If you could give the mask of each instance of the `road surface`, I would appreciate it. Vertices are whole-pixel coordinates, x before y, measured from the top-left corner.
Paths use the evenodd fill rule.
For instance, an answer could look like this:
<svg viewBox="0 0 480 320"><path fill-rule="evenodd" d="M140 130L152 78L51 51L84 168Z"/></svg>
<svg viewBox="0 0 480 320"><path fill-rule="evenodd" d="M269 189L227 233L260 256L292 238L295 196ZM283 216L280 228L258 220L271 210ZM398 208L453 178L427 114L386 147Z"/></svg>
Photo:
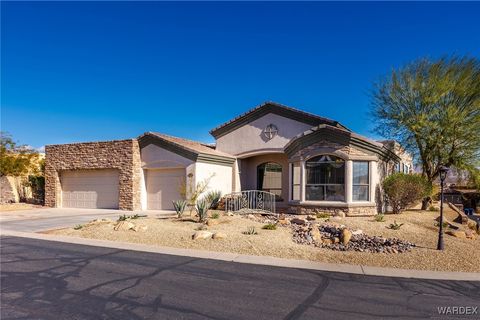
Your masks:
<svg viewBox="0 0 480 320"><path fill-rule="evenodd" d="M274 267L133 251L88 246L7 236L2 236L1 241L1 319L230 319L390 319L478 319L480 315L451 316L439 315L438 307L468 306L480 307L480 282L425 280L368 276L342 273Z"/></svg>

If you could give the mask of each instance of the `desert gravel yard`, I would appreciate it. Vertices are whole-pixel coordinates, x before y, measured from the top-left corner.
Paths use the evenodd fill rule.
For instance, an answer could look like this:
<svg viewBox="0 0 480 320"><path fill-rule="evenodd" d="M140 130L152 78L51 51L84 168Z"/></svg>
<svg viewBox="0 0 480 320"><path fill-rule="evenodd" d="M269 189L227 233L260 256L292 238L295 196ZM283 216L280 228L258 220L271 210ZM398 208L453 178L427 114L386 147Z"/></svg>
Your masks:
<svg viewBox="0 0 480 320"><path fill-rule="evenodd" d="M385 215L384 222L376 222L373 217L349 217L345 218L335 217L326 222L323 218L316 219L315 223L343 225L352 230L361 229L365 235L400 239L412 242L417 246L407 252L399 253L373 253L353 251L335 251L331 249L296 243L292 240L292 227L278 225L276 230L263 230L264 223L242 216L228 216L220 212L220 219L210 219L212 225L206 227L206 231L225 233L226 239L202 239L192 240L192 236L201 224L187 217L180 220L172 218L168 219L142 218L129 221L140 226L147 226L145 230L114 230L114 221L110 220L85 225L77 230L73 228L48 231L53 234L164 246L236 253L296 259L302 259L323 262L425 270L448 271L480 272L480 239L456 238L445 234L445 251L436 251L438 229L434 220L438 216L438 212L424 211L410 211L397 215ZM404 224L398 231L386 228L395 221ZM258 234L253 235L243 234L252 226Z"/></svg>

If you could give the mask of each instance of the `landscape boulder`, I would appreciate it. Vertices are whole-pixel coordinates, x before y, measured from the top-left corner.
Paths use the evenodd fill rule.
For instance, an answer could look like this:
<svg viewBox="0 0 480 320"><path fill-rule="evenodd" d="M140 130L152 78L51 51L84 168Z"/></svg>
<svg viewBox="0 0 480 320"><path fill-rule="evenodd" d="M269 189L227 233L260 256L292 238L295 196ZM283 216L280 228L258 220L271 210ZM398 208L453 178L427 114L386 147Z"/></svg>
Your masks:
<svg viewBox="0 0 480 320"><path fill-rule="evenodd" d="M223 239L227 238L227 234L226 234L222 232L215 232L217 233L213 234L212 238L215 239Z"/></svg>
<svg viewBox="0 0 480 320"><path fill-rule="evenodd" d="M306 225L307 221L306 223L306 220L299 218L294 218L290 220L291 223L301 225Z"/></svg>
<svg viewBox="0 0 480 320"><path fill-rule="evenodd" d="M203 239L207 239L212 238L213 234L212 232L206 231L197 231L192 235L192 239L194 240Z"/></svg>
<svg viewBox="0 0 480 320"><path fill-rule="evenodd" d="M131 222L127 221L120 221L114 226L114 230L117 231L127 231L134 228L135 226L136 225Z"/></svg>
<svg viewBox="0 0 480 320"><path fill-rule="evenodd" d="M346 228L342 230L341 237L342 244L345 245L349 243L352 236L352 232Z"/></svg>

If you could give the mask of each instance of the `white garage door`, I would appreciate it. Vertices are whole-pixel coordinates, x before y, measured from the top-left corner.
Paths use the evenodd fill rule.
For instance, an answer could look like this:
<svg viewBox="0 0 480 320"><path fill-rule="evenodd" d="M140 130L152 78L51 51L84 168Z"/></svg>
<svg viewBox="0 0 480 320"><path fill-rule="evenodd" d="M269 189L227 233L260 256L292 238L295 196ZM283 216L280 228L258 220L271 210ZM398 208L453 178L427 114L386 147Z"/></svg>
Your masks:
<svg viewBox="0 0 480 320"><path fill-rule="evenodd" d="M68 208L94 208L117 209L119 205L119 174L117 170L103 169L99 170L79 170L65 171L61 173L62 201L62 206Z"/></svg>
<svg viewBox="0 0 480 320"><path fill-rule="evenodd" d="M182 199L180 192L181 188L185 181L185 168L179 169L171 169L147 170L146 178L147 194L147 208L150 210L173 210L172 201Z"/></svg>

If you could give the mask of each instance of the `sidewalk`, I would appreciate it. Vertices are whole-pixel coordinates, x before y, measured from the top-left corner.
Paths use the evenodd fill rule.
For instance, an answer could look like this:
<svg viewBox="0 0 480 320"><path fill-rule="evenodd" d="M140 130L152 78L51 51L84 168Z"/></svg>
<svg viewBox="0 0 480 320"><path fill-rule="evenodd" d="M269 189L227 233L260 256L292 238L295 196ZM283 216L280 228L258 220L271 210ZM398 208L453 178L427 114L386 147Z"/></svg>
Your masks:
<svg viewBox="0 0 480 320"><path fill-rule="evenodd" d="M231 253L214 252L210 251L187 249L180 249L168 247L142 245L140 244L72 237L7 230L1 229L0 236L8 236L23 237L41 240L53 241L92 246L112 248L127 250L183 256L251 264L265 265L281 267L305 269L338 272L364 275L407 278L426 279L468 281L480 281L480 273L452 272L446 272L385 268L355 265L323 263L303 260L286 259L264 256L254 256Z"/></svg>

